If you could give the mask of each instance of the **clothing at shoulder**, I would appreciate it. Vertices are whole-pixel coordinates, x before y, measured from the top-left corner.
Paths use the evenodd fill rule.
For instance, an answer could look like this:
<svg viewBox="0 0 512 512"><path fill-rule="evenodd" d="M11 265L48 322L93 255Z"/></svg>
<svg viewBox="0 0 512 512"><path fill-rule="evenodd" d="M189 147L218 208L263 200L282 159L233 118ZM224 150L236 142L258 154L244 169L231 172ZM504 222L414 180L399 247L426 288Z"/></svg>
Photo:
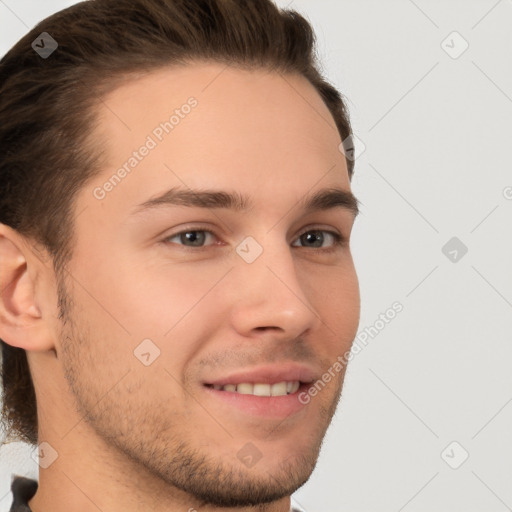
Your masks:
<svg viewBox="0 0 512 512"><path fill-rule="evenodd" d="M15 476L11 485L11 489L13 496L13 501L9 512L32 512L28 504L30 500L36 493L38 486L38 481L25 477L19 476ZM297 508L292 507L289 512L303 512Z"/></svg>
<svg viewBox="0 0 512 512"><path fill-rule="evenodd" d="M35 480L30 478L19 476L15 476L11 485L11 489L13 496L13 501L9 512L31 512L31 509L28 504L29 500L35 495L38 487L38 482Z"/></svg>

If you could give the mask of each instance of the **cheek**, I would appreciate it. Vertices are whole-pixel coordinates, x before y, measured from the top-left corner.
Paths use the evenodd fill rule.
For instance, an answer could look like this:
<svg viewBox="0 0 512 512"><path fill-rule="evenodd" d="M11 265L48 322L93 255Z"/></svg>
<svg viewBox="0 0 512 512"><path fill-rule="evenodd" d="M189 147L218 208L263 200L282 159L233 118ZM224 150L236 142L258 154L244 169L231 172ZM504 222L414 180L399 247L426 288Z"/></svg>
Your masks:
<svg viewBox="0 0 512 512"><path fill-rule="evenodd" d="M128 285L122 298L124 313L130 319L134 331L144 334L144 329L150 329L154 334L171 337L173 332L180 329L182 325L193 326L197 321L206 322L208 316L214 314L214 305L208 296L212 289L224 273L217 269L197 266L197 268L169 264L169 265L145 269L136 282L130 282L129 277L125 281Z"/></svg>
<svg viewBox="0 0 512 512"><path fill-rule="evenodd" d="M184 379L183 370L201 349L205 341L217 327L219 320L224 317L219 313L222 303L216 299L215 286L227 271L222 268L198 264L178 264L171 262L159 262L152 265L140 266L137 271L137 278L133 280L134 267L124 269L120 268L118 273L119 285L109 300L114 301L116 314L120 318L125 319L124 323L130 334L128 357L133 358L133 351L157 353L155 365L164 367L178 380ZM123 333L117 328L118 339ZM163 376L169 380L168 375Z"/></svg>
<svg viewBox="0 0 512 512"><path fill-rule="evenodd" d="M82 270L82 280L88 283L88 292L102 307L97 308L100 316L104 316L130 335L135 338L170 335L170 331L180 326L183 322L188 323L194 318L200 318L207 313L201 305L211 289L225 273L222 268L204 265L197 263L173 262L161 257L142 258L138 261L125 261L112 255L108 261L97 262L95 271L89 270L89 276Z"/></svg>
<svg viewBox="0 0 512 512"><path fill-rule="evenodd" d="M358 278L354 267L351 261L347 264L329 268L313 276L308 275L308 285L312 304L324 322L326 331L334 336L333 349L338 351L344 347L350 346L356 336L360 318L360 294Z"/></svg>

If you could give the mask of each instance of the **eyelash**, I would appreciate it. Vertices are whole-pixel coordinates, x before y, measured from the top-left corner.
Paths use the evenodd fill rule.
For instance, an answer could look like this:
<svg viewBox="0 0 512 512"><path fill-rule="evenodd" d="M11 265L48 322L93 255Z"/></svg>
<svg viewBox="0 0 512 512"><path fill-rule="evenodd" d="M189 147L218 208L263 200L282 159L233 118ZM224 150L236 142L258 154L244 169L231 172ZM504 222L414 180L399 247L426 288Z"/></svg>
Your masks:
<svg viewBox="0 0 512 512"><path fill-rule="evenodd" d="M300 233L296 239L297 239L308 233L320 232L329 234L333 237L334 241L331 247L327 248L311 248L326 253L334 252L347 243L345 237L334 231L319 229L312 229L310 228ZM168 245L176 243L169 241L180 235L187 233L194 232L194 233L201 232L208 233L216 237L215 233L205 227L200 226L195 228L186 229L171 235L163 239L162 243ZM195 251L204 249L210 246L203 246L193 247L180 244L175 244L180 246L185 250ZM306 248L308 247L298 246L300 248Z"/></svg>

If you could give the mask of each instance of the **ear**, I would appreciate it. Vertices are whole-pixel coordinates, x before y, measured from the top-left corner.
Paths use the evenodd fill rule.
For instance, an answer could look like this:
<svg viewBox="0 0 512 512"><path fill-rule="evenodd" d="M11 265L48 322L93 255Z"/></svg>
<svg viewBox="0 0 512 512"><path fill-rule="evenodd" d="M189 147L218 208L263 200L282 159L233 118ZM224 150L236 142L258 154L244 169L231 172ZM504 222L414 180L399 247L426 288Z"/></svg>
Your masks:
<svg viewBox="0 0 512 512"><path fill-rule="evenodd" d="M23 236L5 224L0 223L0 338L9 345L31 351L44 351L54 349L54 342L51 330L51 324L43 313L41 308L36 299L36 284L42 287L47 279L39 279L46 268L31 250L30 245Z"/></svg>

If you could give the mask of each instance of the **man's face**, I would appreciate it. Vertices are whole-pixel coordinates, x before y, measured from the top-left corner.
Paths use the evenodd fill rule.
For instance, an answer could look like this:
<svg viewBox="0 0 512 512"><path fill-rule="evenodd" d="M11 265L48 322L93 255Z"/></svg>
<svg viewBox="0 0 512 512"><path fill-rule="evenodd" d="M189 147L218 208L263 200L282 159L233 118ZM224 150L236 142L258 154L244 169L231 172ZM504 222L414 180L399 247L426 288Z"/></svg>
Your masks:
<svg viewBox="0 0 512 512"><path fill-rule="evenodd" d="M359 288L348 242L355 214L343 207L305 211L300 202L325 187L351 191L345 158L338 148L340 139L332 117L316 91L304 78L258 71L241 71L210 63L178 69L165 69L125 84L105 98L96 135L107 143L109 167L80 191L75 207L77 242L66 287L73 306L60 338L62 364L78 407L92 436L126 456L130 464L207 502L225 507L267 502L290 495L308 479L315 466L322 441L341 394L344 371L337 372L309 402L298 400L311 385L305 384L288 396L260 397L249 393L283 393L283 381L316 381L351 347L359 322ZM247 210L166 204L137 211L138 206L172 188L225 191L248 197L253 207ZM211 387L228 382L264 384L240 389L246 394ZM175 114L174 127L167 132L159 125ZM140 153L137 162L116 173L136 152ZM331 232L338 233L347 241L339 246ZM121 178L106 184L114 174Z"/></svg>

